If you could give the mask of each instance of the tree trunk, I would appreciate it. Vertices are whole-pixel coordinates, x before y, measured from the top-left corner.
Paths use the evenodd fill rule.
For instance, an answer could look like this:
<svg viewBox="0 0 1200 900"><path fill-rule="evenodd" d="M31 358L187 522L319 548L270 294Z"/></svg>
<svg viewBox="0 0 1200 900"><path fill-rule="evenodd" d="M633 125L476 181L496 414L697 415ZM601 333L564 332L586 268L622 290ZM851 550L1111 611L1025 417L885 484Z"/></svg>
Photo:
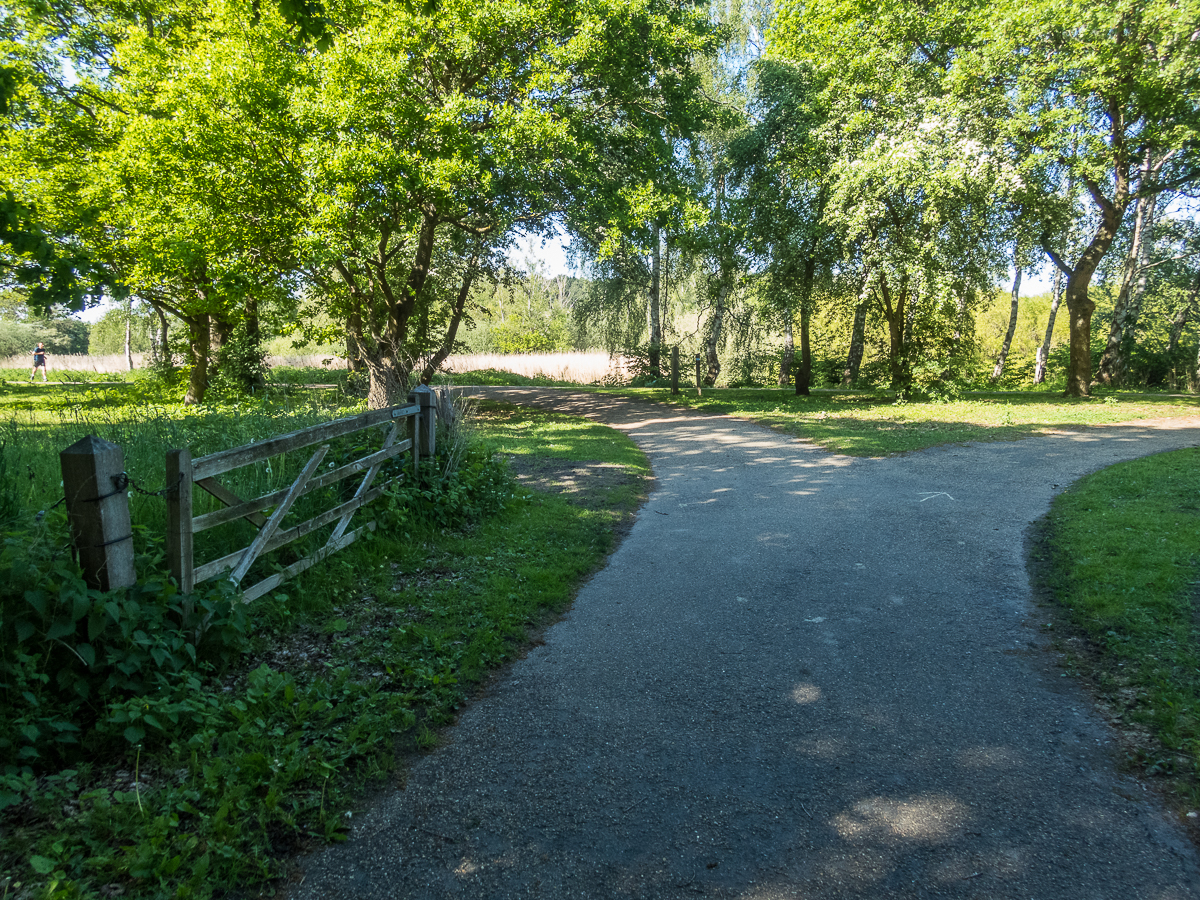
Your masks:
<svg viewBox="0 0 1200 900"><path fill-rule="evenodd" d="M803 302L800 309L801 339L801 364L796 376L796 394L802 396L809 396L810 392L812 365L812 359L810 343L810 324L811 312L809 302Z"/></svg>
<svg viewBox="0 0 1200 900"><path fill-rule="evenodd" d="M407 396L408 386L407 372L399 365L395 355L384 351L366 352L363 358L368 376L368 408L373 409L381 409L398 403Z"/></svg>
<svg viewBox="0 0 1200 900"><path fill-rule="evenodd" d="M859 303L855 311L851 341L847 361L847 365L844 371L842 382L843 386L849 386L858 379L862 359L864 352L864 343L865 321L868 301L863 300Z"/></svg>
<svg viewBox="0 0 1200 900"><path fill-rule="evenodd" d="M654 377L661 378L661 348L662 338L661 315L661 234L659 223L653 225L653 248L651 258L651 282L648 309L649 354L649 365Z"/></svg>
<svg viewBox="0 0 1200 900"><path fill-rule="evenodd" d="M126 300L126 314L124 350L127 364L127 371L133 371L133 362L131 348L132 310L132 299L131 297Z"/></svg>
<svg viewBox="0 0 1200 900"><path fill-rule="evenodd" d="M1157 195L1152 195L1146 213L1146 221L1145 232L1141 240L1137 267L1138 271L1126 306L1119 346L1119 354L1115 361L1113 376L1116 384L1126 384L1129 378L1129 363L1134 347L1137 327L1148 283L1150 257L1153 247L1153 227L1156 215Z"/></svg>
<svg viewBox="0 0 1200 900"><path fill-rule="evenodd" d="M812 361L810 342L810 328L812 297L816 260L811 251L805 258L800 287L801 356L801 364L796 379L796 395L808 396L810 392Z"/></svg>
<svg viewBox="0 0 1200 900"><path fill-rule="evenodd" d="M259 312L259 303L257 297L252 295L247 300L244 314L245 334L247 345L247 354L253 354L254 359L263 361L263 366L256 366L249 387L253 389L262 387L265 383L263 372L265 365L265 355L262 350L261 322Z"/></svg>
<svg viewBox="0 0 1200 900"><path fill-rule="evenodd" d="M209 383L208 370L211 347L210 322L208 316L200 315L186 320L189 330L189 351L191 367L188 386L183 403L187 405L195 405L203 402Z"/></svg>
<svg viewBox="0 0 1200 900"><path fill-rule="evenodd" d="M1169 340L1165 352L1167 356L1171 356L1177 351L1179 343L1183 330L1186 325L1190 315L1190 304L1185 303L1178 310L1172 321Z"/></svg>
<svg viewBox="0 0 1200 900"><path fill-rule="evenodd" d="M777 382L780 387L789 386L791 379L791 369L793 364L795 349L794 345L791 303L785 305L784 316L784 344L781 358L779 375Z"/></svg>
<svg viewBox="0 0 1200 900"><path fill-rule="evenodd" d="M1188 298L1181 306L1173 320L1168 344L1166 350L1168 356L1172 355L1177 351L1182 332L1188 321L1192 311L1200 297L1200 273L1198 273L1196 281Z"/></svg>
<svg viewBox="0 0 1200 900"><path fill-rule="evenodd" d="M1043 238L1043 247L1067 277L1064 298L1068 309L1070 334L1070 361L1067 374L1065 395L1083 398L1089 397L1093 371L1091 363L1091 319L1096 305L1089 297L1090 284L1096 270L1117 235L1128 201L1128 187L1123 180L1118 184L1116 201L1107 201L1100 194L1097 185L1088 184L1100 211L1100 220L1095 234L1073 269L1068 267L1048 246Z"/></svg>
<svg viewBox="0 0 1200 900"><path fill-rule="evenodd" d="M1052 300L1049 312L1048 322L1043 342L1036 353L1034 381L1035 384L1043 384L1045 377L1049 350L1051 344L1055 320L1062 296L1063 279L1061 271L1056 266L1052 292Z"/></svg>
<svg viewBox="0 0 1200 900"><path fill-rule="evenodd" d="M908 280L906 275L902 275L899 288L893 295L885 275L881 273L879 281L879 290L884 316L888 326L889 336L889 363L891 387L895 389L902 389L908 384L905 361L905 345L906 313Z"/></svg>
<svg viewBox="0 0 1200 900"><path fill-rule="evenodd" d="M723 272L718 275L717 294L712 315L707 326L705 338L705 344L707 371L703 380L705 385L714 386L721 369L718 353L718 348L726 310L725 303L729 290L729 276Z"/></svg>
<svg viewBox="0 0 1200 900"><path fill-rule="evenodd" d="M173 369L174 365L173 357L168 344L169 328L169 323L165 311L160 307L156 305L153 307L159 319L159 350L160 356L158 361L161 366L168 369Z"/></svg>
<svg viewBox="0 0 1200 900"><path fill-rule="evenodd" d="M1123 383L1127 368L1128 349L1140 310L1140 301L1145 289L1146 273L1144 269L1152 242L1147 238L1153 225L1157 194L1139 198L1136 205L1135 223L1105 348L1100 359L1096 377L1098 381L1110 385Z"/></svg>
<svg viewBox="0 0 1200 900"><path fill-rule="evenodd" d="M422 384L428 385L437 370L452 352L457 333L475 275L474 268L476 260L472 260L471 265L464 274L462 283L451 312L451 317L446 334L440 346L429 359L421 374L420 380Z"/></svg>
<svg viewBox="0 0 1200 900"><path fill-rule="evenodd" d="M1018 265L1015 269L1014 280L1011 293L1011 302L1010 319L1004 340L991 377L993 383L997 382L1003 373L1004 368L1016 327L1018 318L1019 306L1019 293L1022 276L1022 268Z"/></svg>

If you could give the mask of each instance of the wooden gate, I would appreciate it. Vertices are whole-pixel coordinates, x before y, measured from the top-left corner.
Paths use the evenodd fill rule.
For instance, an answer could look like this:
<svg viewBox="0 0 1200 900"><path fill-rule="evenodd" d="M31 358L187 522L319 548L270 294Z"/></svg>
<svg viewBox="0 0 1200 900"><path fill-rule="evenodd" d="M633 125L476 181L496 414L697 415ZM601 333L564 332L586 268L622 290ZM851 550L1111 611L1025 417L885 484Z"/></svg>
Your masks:
<svg viewBox="0 0 1200 900"><path fill-rule="evenodd" d="M424 395L409 397L423 402L367 412L192 460L189 450L171 450L167 456L166 484L178 486L168 494L167 550L172 572L183 594L192 593L195 585L224 574L238 586L258 557L337 521L330 536L320 550L243 590L243 599L248 603L355 541L366 530L375 530L374 520L351 531L347 530L357 509L379 497L390 482L373 484L384 462L410 450L415 471L423 445L432 450L433 408ZM320 444L291 486L251 499L242 499L218 481L219 475L278 455ZM249 546L197 566L192 544L196 533L238 519L247 519L259 529ZM310 492L366 471L352 498L283 531L279 527L297 499ZM325 441L381 425L389 425L382 449L318 476L316 472L329 449ZM193 517L193 484L224 503L225 507Z"/></svg>

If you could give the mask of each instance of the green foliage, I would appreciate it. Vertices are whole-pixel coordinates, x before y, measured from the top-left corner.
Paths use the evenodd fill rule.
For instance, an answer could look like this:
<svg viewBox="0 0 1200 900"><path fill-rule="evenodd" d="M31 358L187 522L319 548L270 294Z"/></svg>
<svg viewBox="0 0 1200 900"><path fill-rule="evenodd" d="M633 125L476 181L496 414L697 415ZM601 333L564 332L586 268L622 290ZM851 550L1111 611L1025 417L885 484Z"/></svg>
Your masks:
<svg viewBox="0 0 1200 900"><path fill-rule="evenodd" d="M227 341L220 347L215 361L216 371L209 384L216 398L235 397L249 393L266 382L268 369L261 342L249 330L244 320L237 324Z"/></svg>
<svg viewBox="0 0 1200 900"><path fill-rule="evenodd" d="M188 671L210 671L227 664L246 647L247 615L227 583L220 581L194 597L181 598L172 584L154 579L123 592L106 595L87 587L75 566L60 556L45 553L46 540L61 536L38 531L9 533L0 554L0 708L13 727L0 736L0 766L28 766L39 771L106 750L114 740L138 744L149 735L161 739L180 724L174 708L162 718L129 715L118 708L124 700L137 695L171 693Z"/></svg>
<svg viewBox="0 0 1200 900"><path fill-rule="evenodd" d="M1195 500L1200 493L1200 451L1191 448L1123 463L1082 479L1055 500L1043 534L1049 555L1048 586L1069 620L1086 634L1101 655L1095 663L1083 663L1121 718L1151 730L1156 746L1143 746L1130 762L1150 775L1177 774L1177 792L1190 810L1200 798L1200 649L1194 608L1195 586L1200 578L1200 511Z"/></svg>
<svg viewBox="0 0 1200 900"><path fill-rule="evenodd" d="M456 528L498 513L515 497L515 487L503 463L481 446L470 447L452 469L447 469L446 447L442 443L438 458L421 460L420 477L402 480L387 489L388 502L382 514L385 529L401 532L414 532L416 525L428 528Z"/></svg>
<svg viewBox="0 0 1200 900"><path fill-rule="evenodd" d="M103 355L123 353L125 349L126 323L130 318L130 348L132 353L147 353L152 349L151 332L158 324L145 309L135 309L131 317L124 307L115 307L107 312L97 321L90 328L87 352L92 355Z"/></svg>

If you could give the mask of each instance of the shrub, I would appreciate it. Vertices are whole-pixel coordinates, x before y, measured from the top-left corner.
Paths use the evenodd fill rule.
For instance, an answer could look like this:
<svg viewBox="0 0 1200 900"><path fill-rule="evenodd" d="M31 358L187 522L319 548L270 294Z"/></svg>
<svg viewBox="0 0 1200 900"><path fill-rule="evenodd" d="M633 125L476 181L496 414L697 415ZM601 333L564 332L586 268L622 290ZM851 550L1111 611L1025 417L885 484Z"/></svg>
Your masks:
<svg viewBox="0 0 1200 900"><path fill-rule="evenodd" d="M249 631L245 611L229 582L219 582L188 598L181 597L171 582L150 578L127 590L104 593L87 587L76 565L64 556L39 553L42 543L36 533L9 533L0 553L0 709L11 727L0 733L0 765L29 767L33 771L78 760L83 754L100 750L115 737L136 745L151 731L164 733L179 721L175 710L162 722L152 715L140 722L119 711L129 697L150 694L174 695L193 671L213 671L228 663L244 646Z"/></svg>

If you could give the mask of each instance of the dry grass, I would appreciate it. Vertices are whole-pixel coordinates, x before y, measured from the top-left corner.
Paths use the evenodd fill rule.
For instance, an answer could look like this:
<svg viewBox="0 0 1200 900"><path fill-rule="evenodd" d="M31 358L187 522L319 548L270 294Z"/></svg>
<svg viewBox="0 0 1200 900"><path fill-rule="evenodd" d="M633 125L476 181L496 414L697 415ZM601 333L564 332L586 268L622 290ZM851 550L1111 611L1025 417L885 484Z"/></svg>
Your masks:
<svg viewBox="0 0 1200 900"><path fill-rule="evenodd" d="M509 372L525 377L544 377L552 380L582 384L598 383L610 375L623 375L624 359L604 352L570 352L560 353L509 355L490 354L456 355L449 358L443 367L447 372L456 373L489 369ZM94 372L100 374L125 373L127 366L124 354L94 355L78 354L74 355L51 355L48 360L48 372ZM343 370L347 364L344 358L330 354L298 353L269 355L268 365L301 368L324 368L330 371ZM18 355L0 363L0 368L29 369L32 361L28 356ZM148 354L134 353L134 368L139 368L148 362Z"/></svg>
<svg viewBox="0 0 1200 900"><path fill-rule="evenodd" d="M513 355L485 354L456 355L449 358L443 368L452 373L486 370L506 371L525 377L544 377L552 380L584 384L589 384L603 380L606 376L623 374L624 359L602 352L579 352Z"/></svg>
<svg viewBox="0 0 1200 900"><path fill-rule="evenodd" d="M74 354L63 355L49 354L47 372L51 374L54 370L81 372L93 372L107 374L118 373L127 371L127 362L123 353L102 355ZM9 358L0 363L0 368L12 368L29 370L32 366L31 354L20 354ZM145 354L135 353L133 359L135 369L142 365Z"/></svg>

